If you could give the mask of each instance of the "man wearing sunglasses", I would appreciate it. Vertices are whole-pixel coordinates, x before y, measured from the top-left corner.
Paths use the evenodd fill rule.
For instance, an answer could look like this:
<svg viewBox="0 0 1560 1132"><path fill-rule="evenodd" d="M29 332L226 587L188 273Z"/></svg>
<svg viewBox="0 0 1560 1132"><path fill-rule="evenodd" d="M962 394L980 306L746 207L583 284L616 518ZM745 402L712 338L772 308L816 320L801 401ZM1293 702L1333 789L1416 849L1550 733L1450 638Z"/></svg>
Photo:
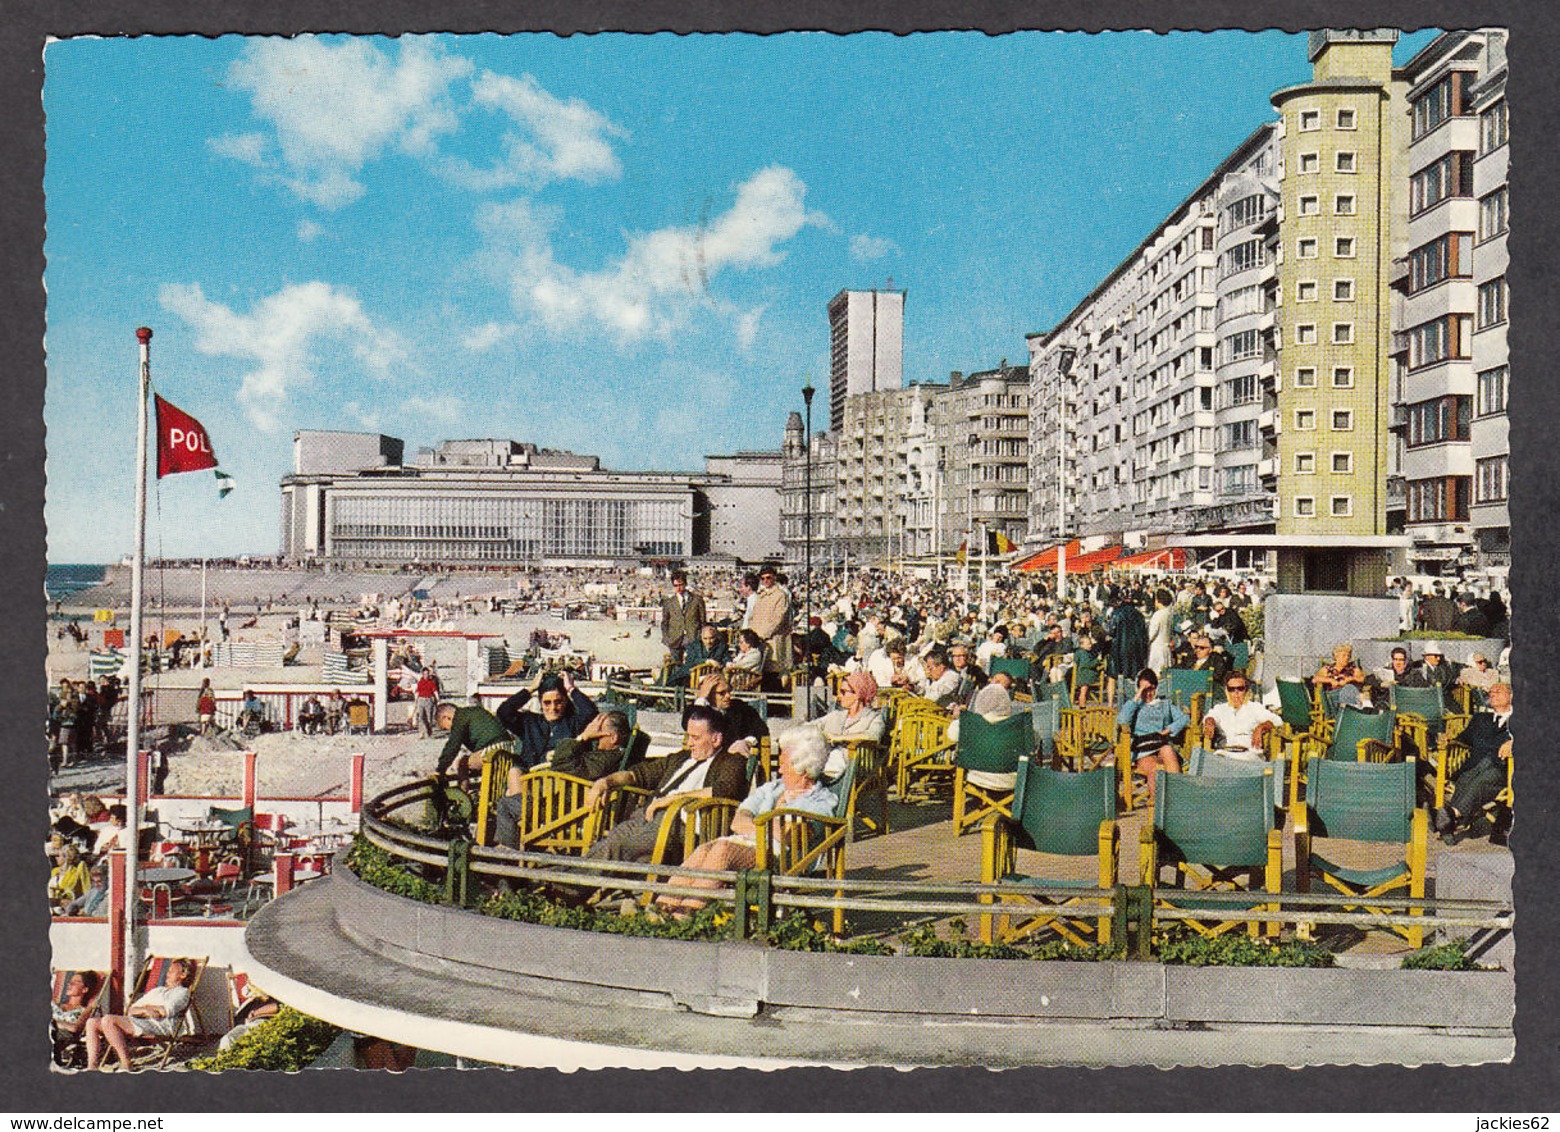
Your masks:
<svg viewBox="0 0 1560 1132"><path fill-rule="evenodd" d="M1226 702L1215 705L1203 718L1203 737L1207 748L1220 750L1230 757L1258 762L1263 759L1262 747L1267 734L1282 722L1280 718L1250 695L1250 685L1247 677L1240 673L1230 673L1225 680Z"/></svg>

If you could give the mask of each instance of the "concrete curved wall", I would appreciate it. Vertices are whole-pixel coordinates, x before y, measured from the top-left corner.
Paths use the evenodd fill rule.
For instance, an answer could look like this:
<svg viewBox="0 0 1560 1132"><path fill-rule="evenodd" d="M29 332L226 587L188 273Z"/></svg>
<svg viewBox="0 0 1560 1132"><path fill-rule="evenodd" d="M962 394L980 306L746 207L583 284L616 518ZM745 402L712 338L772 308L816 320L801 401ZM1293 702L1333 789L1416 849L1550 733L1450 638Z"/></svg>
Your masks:
<svg viewBox="0 0 1560 1132"><path fill-rule="evenodd" d="M929 959L790 952L742 942L700 943L546 928L410 901L366 885L345 868L271 904L252 922L245 936L258 983L309 1012L340 1024L448 1052L521 1064L559 1064L502 1052L516 1032L594 1051L579 1064L731 1064L867 1064L1218 1063L1398 1061L1413 1055L1431 1061L1484 1061L1510 1056L1514 993L1510 972L1477 973L1176 967L1134 962L1082 963ZM1273 1046L1234 1031L1193 1039L1184 1029L1273 1026ZM1430 1053L1408 1054L1399 1039L1406 1030L1419 1030ZM1397 1034L1373 1059L1361 1034ZM1079 1030L1097 1035L1097 1053L1076 1042Z"/></svg>

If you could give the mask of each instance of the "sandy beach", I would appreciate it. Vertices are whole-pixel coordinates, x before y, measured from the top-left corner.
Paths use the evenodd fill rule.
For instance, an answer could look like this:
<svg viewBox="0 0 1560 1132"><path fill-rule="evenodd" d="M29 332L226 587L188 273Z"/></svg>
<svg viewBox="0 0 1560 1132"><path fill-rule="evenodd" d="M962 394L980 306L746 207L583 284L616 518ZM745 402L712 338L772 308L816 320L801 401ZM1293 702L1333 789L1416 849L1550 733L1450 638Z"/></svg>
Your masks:
<svg viewBox="0 0 1560 1132"><path fill-rule="evenodd" d="M318 600L320 611L345 616L357 608L363 595L379 594L382 602L422 589L441 607L443 628L488 634L514 651L524 651L534 628L568 635L571 647L592 654L597 660L640 668L659 667L665 655L655 623L642 619L566 619L553 611L508 615L487 611L488 594L515 595L514 582L501 575L428 576L390 573L329 573L267 569L209 569L206 580L208 633L217 635L216 614L222 600L229 601L232 639L239 642L296 642L295 620ZM407 704L390 704L390 732L369 736L306 736L296 731L264 734L241 744L229 734L203 739L178 726L153 728L146 741L169 753L168 793L235 796L241 790L244 747L257 751L258 788L262 794L311 797L346 794L352 753L366 754L365 788L369 796L432 771L443 739L426 739L403 727ZM116 609L115 627L128 627L130 571L116 567L103 585L76 593L49 624L48 681L86 678L90 649L98 644L104 624L91 621L94 609ZM321 648L301 648L295 662L284 667L181 668L146 676L147 688L196 689L205 677L218 689L240 690L249 684L317 682L321 677ZM147 570L143 622L146 632L176 630L193 637L199 630L200 569ZM417 642L423 657L437 665L449 697L466 696L466 645L464 640L433 638ZM66 771L55 781L55 789L122 790L123 759L106 755ZM647 599L659 591L658 581L634 579L633 593L620 595ZM557 593L563 602L589 599L584 580ZM76 619L89 636L84 645L62 632L67 619Z"/></svg>

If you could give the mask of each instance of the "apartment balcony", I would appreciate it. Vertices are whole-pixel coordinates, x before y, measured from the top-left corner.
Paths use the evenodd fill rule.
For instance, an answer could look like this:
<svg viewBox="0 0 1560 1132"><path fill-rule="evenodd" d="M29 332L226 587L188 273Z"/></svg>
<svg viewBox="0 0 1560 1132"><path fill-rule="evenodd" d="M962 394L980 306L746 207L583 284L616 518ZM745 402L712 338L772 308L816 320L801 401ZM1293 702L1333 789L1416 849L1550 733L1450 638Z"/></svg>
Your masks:
<svg viewBox="0 0 1560 1132"><path fill-rule="evenodd" d="M1279 472L1279 461L1277 457L1269 457L1259 461L1257 465L1257 473L1260 479L1265 481L1277 479Z"/></svg>
<svg viewBox="0 0 1560 1132"><path fill-rule="evenodd" d="M1388 270L1387 279L1389 286L1401 293L1406 294L1408 289L1410 274L1410 266L1408 257L1397 257L1392 260Z"/></svg>
<svg viewBox="0 0 1560 1132"><path fill-rule="evenodd" d="M1258 431L1266 438L1276 437L1278 432L1278 421L1279 411L1275 408L1265 410L1258 416Z"/></svg>
<svg viewBox="0 0 1560 1132"><path fill-rule="evenodd" d="M1391 406L1389 421L1387 427L1390 432L1401 433L1407 428L1408 420L1408 409L1406 405L1399 404Z"/></svg>
<svg viewBox="0 0 1560 1132"><path fill-rule="evenodd" d="M1409 336L1406 332L1394 331L1391 335L1390 355L1395 356L1403 356L1409 352Z"/></svg>

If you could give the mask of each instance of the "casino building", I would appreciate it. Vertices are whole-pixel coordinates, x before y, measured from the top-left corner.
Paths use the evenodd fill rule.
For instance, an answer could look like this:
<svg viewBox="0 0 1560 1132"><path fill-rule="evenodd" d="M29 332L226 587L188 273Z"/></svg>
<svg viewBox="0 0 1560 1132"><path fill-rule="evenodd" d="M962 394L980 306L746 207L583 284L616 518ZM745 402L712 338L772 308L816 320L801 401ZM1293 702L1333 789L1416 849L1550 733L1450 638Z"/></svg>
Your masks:
<svg viewBox="0 0 1560 1132"><path fill-rule="evenodd" d="M405 462L403 440L381 434L304 430L295 433L293 470L281 480L281 556L289 562L361 566L418 564L519 566L618 565L698 559L752 562L779 554L780 452L749 452L707 457L703 473L622 472L603 469L598 458L502 439L447 440Z"/></svg>

